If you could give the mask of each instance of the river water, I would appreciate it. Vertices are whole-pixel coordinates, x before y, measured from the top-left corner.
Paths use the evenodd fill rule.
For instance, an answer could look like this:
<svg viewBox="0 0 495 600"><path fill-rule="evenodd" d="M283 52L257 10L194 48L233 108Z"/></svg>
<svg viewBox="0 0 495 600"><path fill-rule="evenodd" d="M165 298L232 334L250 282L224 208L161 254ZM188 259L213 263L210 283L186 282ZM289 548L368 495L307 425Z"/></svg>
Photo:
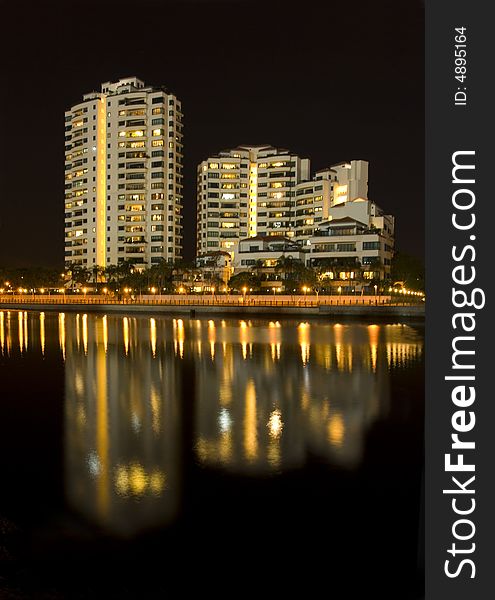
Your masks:
<svg viewBox="0 0 495 600"><path fill-rule="evenodd" d="M110 561L129 564L139 575L132 585L119 579L103 597L156 597L130 592L148 565L160 563L154 578L165 585L159 574L187 564L192 573L202 567L221 582L230 562L250 581L266 569L288 586L293 568L309 569L311 581L327 581L330 589L343 583L349 599L365 597L351 592L363 576L368 591L401 599L421 597L421 517L424 393L423 358L424 328L402 323L284 319L209 319L14 311L0 311L0 413L2 489L0 501L3 534L4 581L23 598L49 588L56 597L72 597L75 588L87 586L87 597L95 597L95 583L73 583L82 563L98 571ZM72 579L52 566L66 564Z"/></svg>

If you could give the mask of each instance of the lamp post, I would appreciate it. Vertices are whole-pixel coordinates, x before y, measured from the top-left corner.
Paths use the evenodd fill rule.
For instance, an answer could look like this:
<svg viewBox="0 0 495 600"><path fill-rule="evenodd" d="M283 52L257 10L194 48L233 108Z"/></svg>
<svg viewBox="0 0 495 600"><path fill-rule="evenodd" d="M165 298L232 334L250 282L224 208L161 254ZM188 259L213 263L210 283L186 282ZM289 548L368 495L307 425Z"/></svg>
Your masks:
<svg viewBox="0 0 495 600"><path fill-rule="evenodd" d="M247 287L243 287L242 289L243 295L243 301L245 304L246 299Z"/></svg>

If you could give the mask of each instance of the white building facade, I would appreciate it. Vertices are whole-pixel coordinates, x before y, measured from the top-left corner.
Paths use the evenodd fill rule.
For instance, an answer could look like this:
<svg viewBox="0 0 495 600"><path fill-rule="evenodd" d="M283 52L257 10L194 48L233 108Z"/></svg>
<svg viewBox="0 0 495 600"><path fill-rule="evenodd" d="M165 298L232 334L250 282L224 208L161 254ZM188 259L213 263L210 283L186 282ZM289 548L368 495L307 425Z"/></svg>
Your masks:
<svg viewBox="0 0 495 600"><path fill-rule="evenodd" d="M351 201L342 202L330 209L329 220L319 225L312 236L305 243L307 265L313 267L327 267L330 278L381 280L387 279L390 275L391 263L394 253L394 231L395 221L393 215L386 215L374 202L358 198Z"/></svg>
<svg viewBox="0 0 495 600"><path fill-rule="evenodd" d="M313 235L316 228L328 219L332 207L360 197L368 199L368 162L359 160L341 163L320 171L311 179L310 172L310 161L285 150L267 146L240 146L210 157L198 166L197 197L197 256L213 250L221 250L233 253L240 240L256 236L283 236L295 241L306 241Z"/></svg>
<svg viewBox="0 0 495 600"><path fill-rule="evenodd" d="M134 76L112 83L108 82L101 85L101 91L84 95L83 100L65 113L65 262L67 267L95 268L130 260L139 268L145 268L164 260L170 263L182 257L182 119L181 104L177 97L160 87L147 86Z"/></svg>
<svg viewBox="0 0 495 600"><path fill-rule="evenodd" d="M235 245L243 238L261 235L294 236L292 217L293 199L297 182L309 178L309 159L302 159L286 150L274 148L270 146L240 146L235 149L222 152L203 161L198 167L197 196L197 254L200 255L212 250L221 250L233 253Z"/></svg>
<svg viewBox="0 0 495 600"><path fill-rule="evenodd" d="M233 264L235 272L249 271L259 266L261 268L276 267L281 259L295 260L304 263L306 255L300 244L284 236L268 236L259 235L239 241L241 242L236 247L235 256Z"/></svg>

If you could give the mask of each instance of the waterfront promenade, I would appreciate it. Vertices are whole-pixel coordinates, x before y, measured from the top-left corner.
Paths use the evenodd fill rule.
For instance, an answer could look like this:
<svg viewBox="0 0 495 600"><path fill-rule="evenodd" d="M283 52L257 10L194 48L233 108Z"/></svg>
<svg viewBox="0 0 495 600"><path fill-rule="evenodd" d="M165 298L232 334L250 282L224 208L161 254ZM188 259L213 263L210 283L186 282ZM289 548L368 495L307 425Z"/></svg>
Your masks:
<svg viewBox="0 0 495 600"><path fill-rule="evenodd" d="M168 295L125 295L120 298L108 295L60 294L43 295L35 294L12 295L0 295L0 309L76 311L107 312L144 312L199 315L217 314L280 315L332 315L392 317L396 316L424 318L424 302L415 298L391 296L289 295L188 295L184 294Z"/></svg>

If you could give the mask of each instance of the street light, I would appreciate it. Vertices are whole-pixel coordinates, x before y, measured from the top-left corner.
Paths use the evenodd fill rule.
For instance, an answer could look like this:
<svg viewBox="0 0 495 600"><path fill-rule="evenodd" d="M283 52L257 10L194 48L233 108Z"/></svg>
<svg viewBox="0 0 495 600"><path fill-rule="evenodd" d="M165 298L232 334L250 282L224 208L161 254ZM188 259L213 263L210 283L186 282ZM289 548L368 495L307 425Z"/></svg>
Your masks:
<svg viewBox="0 0 495 600"><path fill-rule="evenodd" d="M243 301L245 302L247 290L247 287L243 287L242 289L243 295Z"/></svg>
<svg viewBox="0 0 495 600"><path fill-rule="evenodd" d="M303 286L302 290L303 290L305 296L308 290L308 287L307 286Z"/></svg>
<svg viewBox="0 0 495 600"><path fill-rule="evenodd" d="M374 288L375 297L377 294L377 286L375 283Z"/></svg>

